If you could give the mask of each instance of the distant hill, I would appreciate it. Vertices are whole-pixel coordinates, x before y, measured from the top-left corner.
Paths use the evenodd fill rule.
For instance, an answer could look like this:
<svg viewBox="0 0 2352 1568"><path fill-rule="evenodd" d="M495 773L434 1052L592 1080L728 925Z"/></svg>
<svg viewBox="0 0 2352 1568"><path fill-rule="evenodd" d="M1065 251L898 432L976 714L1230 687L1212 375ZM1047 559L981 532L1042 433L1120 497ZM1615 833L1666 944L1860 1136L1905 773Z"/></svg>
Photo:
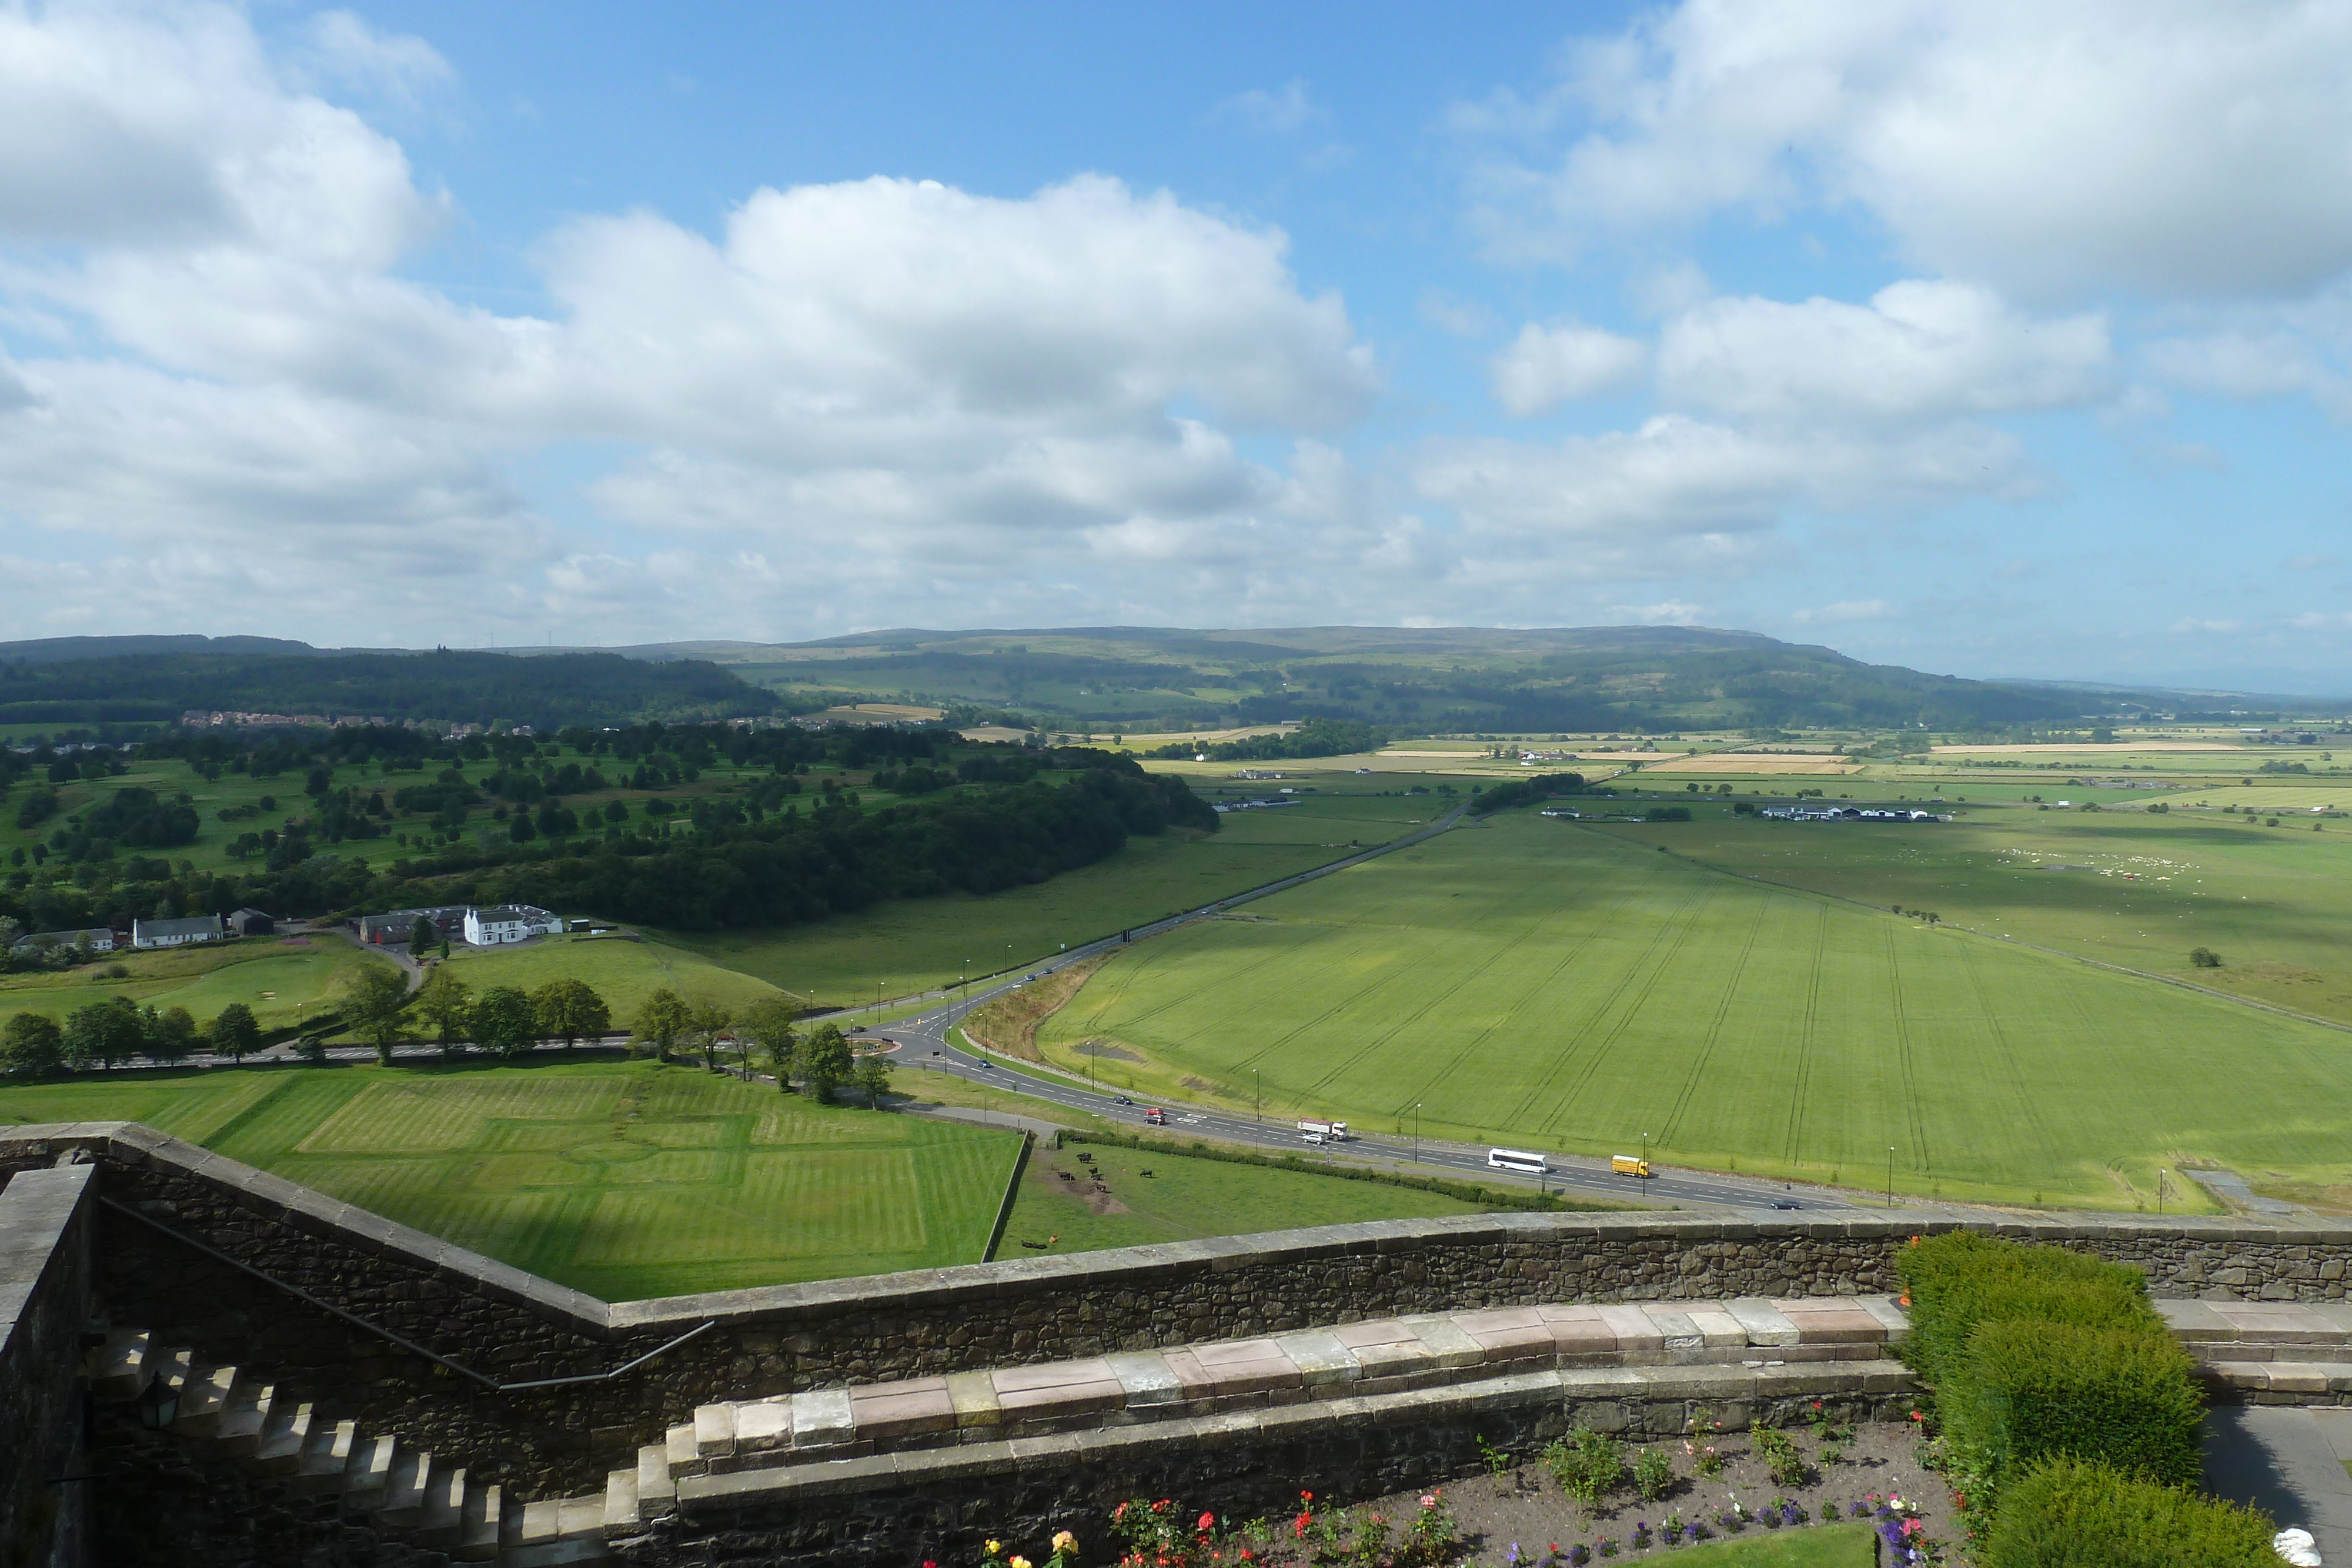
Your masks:
<svg viewBox="0 0 2352 1568"><path fill-rule="evenodd" d="M625 651L649 659L689 653L724 664L752 682L785 693L820 688L1026 712L1042 724L1138 728L1326 717L1422 730L1548 731L1697 727L1916 727L1954 731L2071 721L2116 707L2116 696L2068 687L1966 680L1854 660L1826 647L1787 643L1758 633L1706 628L1636 626L1536 629L1335 627L1220 631L1117 627L943 632L898 629L792 644L664 643Z"/></svg>
<svg viewBox="0 0 2352 1568"><path fill-rule="evenodd" d="M320 655L326 652L299 641L241 635L216 637L180 635L72 636L0 643L0 661L28 663L68 662L139 654L211 653Z"/></svg>
<svg viewBox="0 0 2352 1568"><path fill-rule="evenodd" d="M0 645L0 724L79 725L174 720L190 709L489 723L501 719L539 727L723 718L775 713L785 705L778 696L709 662L682 659L650 662L610 653L561 653L528 658L474 652L323 652L298 643L258 651L135 652L22 657ZM173 643L179 638L58 640L61 641Z"/></svg>

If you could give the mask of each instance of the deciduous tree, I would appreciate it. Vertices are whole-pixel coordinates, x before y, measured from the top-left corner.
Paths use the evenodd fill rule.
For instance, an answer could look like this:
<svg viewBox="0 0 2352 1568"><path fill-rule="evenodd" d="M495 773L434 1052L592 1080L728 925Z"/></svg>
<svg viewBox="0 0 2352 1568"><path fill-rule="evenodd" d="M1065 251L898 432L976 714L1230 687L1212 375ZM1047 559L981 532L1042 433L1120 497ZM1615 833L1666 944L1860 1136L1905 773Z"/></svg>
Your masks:
<svg viewBox="0 0 2352 1568"><path fill-rule="evenodd" d="M117 1062L128 1061L141 1052L144 1043L144 1030L138 1008L126 998L113 997L86 1005L70 1015L64 1030L64 1049L67 1064L80 1070L94 1064L110 1070Z"/></svg>
<svg viewBox="0 0 2352 1568"><path fill-rule="evenodd" d="M438 1044L445 1054L456 1054L468 1032L474 999L472 989L456 972L445 966L435 968L419 989L411 1005L420 1019L434 1030Z"/></svg>
<svg viewBox="0 0 2352 1568"><path fill-rule="evenodd" d="M0 1065L12 1073L28 1077L44 1075L57 1071L65 1060L64 1035L56 1020L44 1013L24 1012L13 1015L0 1030Z"/></svg>
<svg viewBox="0 0 2352 1568"><path fill-rule="evenodd" d="M792 1005L780 996L769 996L756 1000L746 1009L740 1026L757 1046L763 1060L776 1074L781 1092L789 1089L793 1065L793 1053L798 1041Z"/></svg>
<svg viewBox="0 0 2352 1568"><path fill-rule="evenodd" d="M207 1031L211 1050L216 1054L227 1054L241 1063L242 1055L260 1047L260 1030L247 1004L233 1001L224 1007L212 1021Z"/></svg>
<svg viewBox="0 0 2352 1568"><path fill-rule="evenodd" d="M716 1056L719 1038L728 1031L732 1022L732 1011L717 1001L706 998L694 1004L689 1010L689 1030L694 1041L703 1053L706 1069L713 1073L719 1071Z"/></svg>
<svg viewBox="0 0 2352 1568"><path fill-rule="evenodd" d="M406 972L388 963L369 961L352 973L343 983L341 1009L345 1022L354 1035L374 1047L380 1065L391 1064L394 1045L404 1031L404 1018L409 1004Z"/></svg>
<svg viewBox="0 0 2352 1568"><path fill-rule="evenodd" d="M661 987L651 992L641 1006L635 1026L635 1037L654 1047L657 1060L667 1063L673 1050L690 1028L690 1015L684 1002L670 988Z"/></svg>
<svg viewBox="0 0 2352 1568"><path fill-rule="evenodd" d="M890 1080L890 1063L879 1054L868 1054L857 1059L855 1074L858 1086L867 1098L869 1109L879 1110L880 1096L888 1091Z"/></svg>
<svg viewBox="0 0 2352 1568"><path fill-rule="evenodd" d="M575 977L562 977L545 983L532 996L540 1032L544 1037L563 1039L567 1050L573 1048L580 1037L604 1033L611 1022L609 1007L594 989Z"/></svg>
<svg viewBox="0 0 2352 1568"><path fill-rule="evenodd" d="M828 1023L820 1026L803 1041L795 1057L798 1071L820 1103L831 1103L835 1087L849 1079L853 1070L852 1051L836 1026Z"/></svg>
<svg viewBox="0 0 2352 1568"><path fill-rule="evenodd" d="M482 1047L504 1058L514 1058L530 1050L537 1041L537 1017L530 997L518 988L500 986L487 988L473 1006L471 1016L475 1040Z"/></svg>

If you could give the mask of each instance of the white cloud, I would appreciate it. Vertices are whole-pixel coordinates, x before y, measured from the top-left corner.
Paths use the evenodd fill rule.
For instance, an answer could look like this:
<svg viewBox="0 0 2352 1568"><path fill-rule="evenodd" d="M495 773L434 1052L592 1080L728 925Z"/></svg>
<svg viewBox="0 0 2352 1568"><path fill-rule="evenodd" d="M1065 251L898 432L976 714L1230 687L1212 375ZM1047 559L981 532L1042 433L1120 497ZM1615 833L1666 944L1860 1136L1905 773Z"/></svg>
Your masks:
<svg viewBox="0 0 2352 1568"><path fill-rule="evenodd" d="M281 87L241 13L194 4L149 15L100 5L0 10L0 244L247 245L320 263L382 267L432 229L443 205L415 190L402 149L348 110Z"/></svg>
<svg viewBox="0 0 2352 1568"><path fill-rule="evenodd" d="M1302 79L1293 78L1278 90L1252 89L1219 102L1211 112L1213 119L1233 121L1253 131L1276 134L1294 132L1310 124L1328 120L1328 113L1312 99Z"/></svg>
<svg viewBox="0 0 2352 1568"><path fill-rule="evenodd" d="M1790 619L1801 624L1840 624L1892 619L1899 612L1883 598L1867 600L1843 601L1823 606L1800 609L1792 612Z"/></svg>
<svg viewBox="0 0 2352 1568"><path fill-rule="evenodd" d="M416 110L451 91L457 82L455 69L429 43L416 36L382 33L348 10L331 10L310 16L301 29L304 42L295 60L295 75L305 83L343 88L403 109Z"/></svg>
<svg viewBox="0 0 2352 1568"><path fill-rule="evenodd" d="M1634 430L1537 444L1486 439L1434 442L1414 469L1413 482L1423 498L1454 508L1470 537L1465 554L1554 559L1559 571L1590 578L1653 577L1682 572L1713 575L1749 569L1773 547L1773 529L1791 509L1878 515L1980 495L2022 499L2044 486L2011 436L1966 423L1865 438L1822 432L1762 434L1667 413Z"/></svg>
<svg viewBox="0 0 2352 1568"><path fill-rule="evenodd" d="M1718 299L1667 323L1658 353L1661 391L1672 402L1770 423L1909 421L1977 415L2084 403L2113 392L2105 323L2095 315L2036 321L2021 318L1983 289L1953 283L1909 281L1881 289L1866 308L1819 298L1794 305L1751 298Z"/></svg>
<svg viewBox="0 0 2352 1568"><path fill-rule="evenodd" d="M1704 612L1702 606L1677 600L1670 600L1649 605L1622 605L1614 607L1616 613L1629 615L1646 624L1696 625Z"/></svg>
<svg viewBox="0 0 2352 1568"><path fill-rule="evenodd" d="M2166 339L2148 343L2142 352L2152 372L2176 387L2244 401L2294 395L2309 395L2337 422L2352 422L2352 378L2332 364L2315 343L2300 334L2282 329L2229 329Z"/></svg>
<svg viewBox="0 0 2352 1568"><path fill-rule="evenodd" d="M1512 413L1523 416L1542 413L1566 401L1622 390L1639 379L1647 363L1649 350L1642 341L1575 323L1549 328L1530 321L1489 366L1495 397Z"/></svg>
<svg viewBox="0 0 2352 1568"><path fill-rule="evenodd" d="M1681 227L1728 208L1774 222L1800 206L1856 204L1886 226L1906 255L1934 269L2037 297L2115 287L2196 295L2308 289L2352 266L2352 7L2322 0L2269 5L2093 0L2056 9L2022 0L1877 0L1832 5L1689 0L1612 37L1571 46L1559 80L1533 100L1505 92L1456 111L1456 128L1486 148L1471 185L1475 220L1497 253L1528 257L1570 256L1598 241Z"/></svg>

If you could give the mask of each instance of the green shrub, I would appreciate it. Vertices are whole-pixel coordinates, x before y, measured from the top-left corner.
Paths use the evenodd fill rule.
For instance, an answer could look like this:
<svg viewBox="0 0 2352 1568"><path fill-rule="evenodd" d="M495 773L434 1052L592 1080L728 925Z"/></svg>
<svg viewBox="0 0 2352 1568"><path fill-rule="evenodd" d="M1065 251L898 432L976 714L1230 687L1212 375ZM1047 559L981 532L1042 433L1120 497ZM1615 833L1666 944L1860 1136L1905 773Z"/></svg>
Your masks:
<svg viewBox="0 0 2352 1568"><path fill-rule="evenodd" d="M1622 1483L1625 1475L1622 1451L1616 1441L1597 1431L1580 1427L1563 1439L1555 1439L1545 1450L1542 1458L1564 1492L1576 1500L1589 1515L1596 1511L1601 1499Z"/></svg>
<svg viewBox="0 0 2352 1568"><path fill-rule="evenodd" d="M2093 1327L2162 1326L2147 1299L2145 1279L2137 1270L2060 1249L2027 1246L1956 1230L1925 1239L1901 1251L1896 1266L1910 1298L1911 1333L1901 1354L1927 1382L1939 1389L1953 1376L1966 1354L1970 1335L1986 1322L2027 1318Z"/></svg>
<svg viewBox="0 0 2352 1568"><path fill-rule="evenodd" d="M1642 1500L1653 1501L1662 1499L1673 1487L1676 1478L1669 1455L1664 1448L1654 1446L1642 1448L1637 1454L1632 1470L1633 1484Z"/></svg>
<svg viewBox="0 0 2352 1568"><path fill-rule="evenodd" d="M2275 1525L2263 1513L2134 1478L2093 1462L2063 1458L2047 1463L2015 1483L1996 1519L1979 1560L1985 1568L2173 1568L2183 1563L2206 1568L2277 1568L2270 1542Z"/></svg>
<svg viewBox="0 0 2352 1568"><path fill-rule="evenodd" d="M2159 1328L2106 1328L2013 1318L1985 1323L1971 1336L1967 1364L1939 1388L1937 1406L1946 1441L1979 1484L1979 1502L1993 1508L2015 1479L2042 1461L2063 1454L2103 1463L2159 1484L2191 1485L2200 1478L2202 1400L2189 1357Z"/></svg>
<svg viewBox="0 0 2352 1568"><path fill-rule="evenodd" d="M1804 1484L1805 1468L1801 1453L1787 1435L1774 1428L1759 1426L1752 1428L1751 1440L1756 1452L1766 1463L1769 1474L1776 1486L1793 1487Z"/></svg>

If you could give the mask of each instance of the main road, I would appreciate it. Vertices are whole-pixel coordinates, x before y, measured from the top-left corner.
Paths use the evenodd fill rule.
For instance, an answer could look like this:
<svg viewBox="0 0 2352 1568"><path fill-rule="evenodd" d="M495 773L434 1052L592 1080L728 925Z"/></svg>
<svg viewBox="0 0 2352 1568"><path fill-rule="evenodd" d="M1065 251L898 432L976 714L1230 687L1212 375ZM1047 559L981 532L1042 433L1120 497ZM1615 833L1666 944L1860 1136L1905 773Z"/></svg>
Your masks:
<svg viewBox="0 0 2352 1568"><path fill-rule="evenodd" d="M1550 1154L1551 1171L1540 1183L1489 1167L1485 1149L1417 1139L1352 1136L1339 1145L1307 1145L1294 1124L1164 1100L1165 1131L1350 1162L1412 1166L1441 1174L1625 1201L1749 1208L1851 1209L1852 1200L1822 1187L1793 1189L1778 1183L1714 1174L1671 1171L1643 1180L1612 1174L1606 1161ZM1410 835L1332 862L1067 950L980 986L941 995L939 1006L861 1032L897 1043L895 1066L945 1072L1017 1096L1038 1100L1148 1131L1143 1104L1047 1070L1033 1072L1004 1068L950 1040L955 1023L978 1006L1066 967L1420 843L1456 825L1466 805Z"/></svg>

